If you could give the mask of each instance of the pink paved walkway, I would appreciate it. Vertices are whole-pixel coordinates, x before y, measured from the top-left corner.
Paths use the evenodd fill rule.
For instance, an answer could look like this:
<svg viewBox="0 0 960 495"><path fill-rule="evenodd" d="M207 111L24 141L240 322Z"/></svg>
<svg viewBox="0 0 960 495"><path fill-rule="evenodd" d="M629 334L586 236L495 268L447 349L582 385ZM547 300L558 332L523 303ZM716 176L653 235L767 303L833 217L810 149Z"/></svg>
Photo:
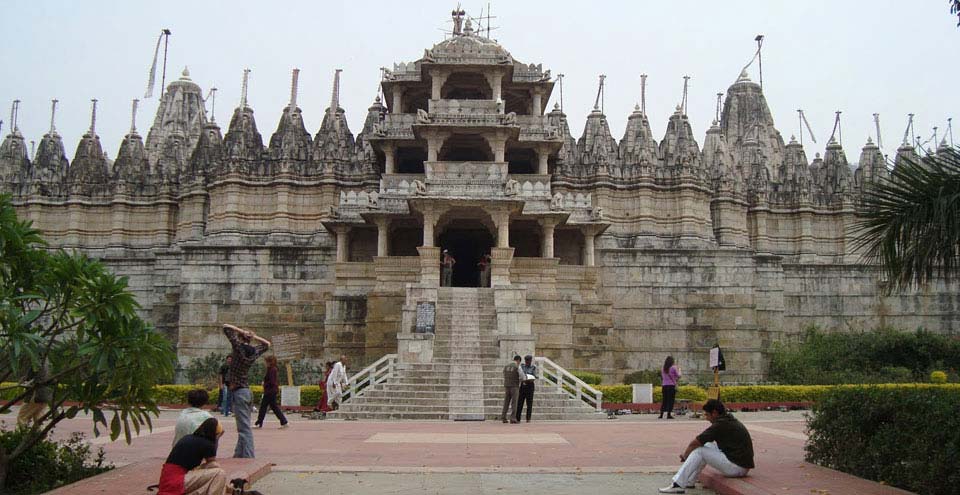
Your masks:
<svg viewBox="0 0 960 495"><path fill-rule="evenodd" d="M658 421L649 414L612 420L589 422L551 422L511 425L494 422L383 422L305 421L295 417L290 429L280 430L272 417L263 430L255 430L257 458L276 464L274 471L470 472L615 473L619 472L672 473L679 465L678 455L693 436L708 425L702 420ZM905 492L803 462L804 423L800 413L739 413L754 439L757 469L745 480L718 480L713 488L719 493L776 494L901 494ZM166 412L155 424L156 433L136 439L129 446L121 442L104 444L109 460L121 464L166 455L169 449L176 412ZM229 456L237 439L231 417L221 444L221 455ZM65 436L69 428L89 432L89 421L76 419L57 433Z"/></svg>

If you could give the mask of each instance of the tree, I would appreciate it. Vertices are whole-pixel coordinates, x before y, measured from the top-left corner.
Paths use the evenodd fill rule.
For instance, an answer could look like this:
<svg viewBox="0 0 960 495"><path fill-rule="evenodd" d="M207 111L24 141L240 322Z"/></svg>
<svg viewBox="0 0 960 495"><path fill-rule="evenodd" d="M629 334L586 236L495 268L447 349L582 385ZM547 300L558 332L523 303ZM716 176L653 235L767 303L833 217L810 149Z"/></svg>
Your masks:
<svg viewBox="0 0 960 495"><path fill-rule="evenodd" d="M45 437L62 420L75 417L81 412L92 415L94 435L100 435L99 425L105 427L114 441L123 433L129 444L133 432L139 432L142 425L152 428L150 416L159 414L151 391L158 378L172 373L175 356L169 340L154 331L136 314L137 304L127 287L127 279L114 276L104 265L81 254L47 249L39 233L30 222L19 220L8 196L0 196L0 356L0 394L13 399L0 404L0 414L8 412L15 402L29 399L42 390L52 391L50 405L37 420L24 427L20 443L11 449L0 446L0 492L4 491L7 470L11 461Z"/></svg>
<svg viewBox="0 0 960 495"><path fill-rule="evenodd" d="M879 264L889 282L887 291L925 285L935 278L942 278L948 281L955 277L960 266L960 154L957 149L949 149L921 158L904 158L901 164L894 168L889 178L872 184L865 192L859 220L853 227L857 232L853 248L863 251L863 261Z"/></svg>
<svg viewBox="0 0 960 495"><path fill-rule="evenodd" d="M951 5L951 13L957 15L958 17L958 26L960 26L960 0L948 0L948 1Z"/></svg>

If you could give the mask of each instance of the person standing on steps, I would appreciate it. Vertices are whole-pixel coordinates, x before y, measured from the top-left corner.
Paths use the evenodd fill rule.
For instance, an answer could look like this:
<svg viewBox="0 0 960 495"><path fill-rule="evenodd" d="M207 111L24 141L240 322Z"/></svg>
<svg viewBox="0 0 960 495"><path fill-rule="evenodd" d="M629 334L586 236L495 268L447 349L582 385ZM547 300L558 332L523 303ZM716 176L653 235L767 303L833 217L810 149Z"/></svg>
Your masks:
<svg viewBox="0 0 960 495"><path fill-rule="evenodd" d="M668 355L661 370L662 386L662 398L659 419L663 419L663 415L666 411L667 419L675 419L672 415L676 394L677 382L681 375L679 367L674 364L674 358Z"/></svg>
<svg viewBox="0 0 960 495"><path fill-rule="evenodd" d="M483 288L490 287L491 263L491 258L489 254L486 254L482 256L478 265L480 271L479 276L480 278L479 283L479 287Z"/></svg>
<svg viewBox="0 0 960 495"><path fill-rule="evenodd" d="M262 428L268 407L274 414L280 422L280 429L287 428L289 424L278 403L279 389L279 376L276 356L270 355L265 357L266 369L265 375L263 381L263 393L258 414L257 420L255 424L256 428Z"/></svg>
<svg viewBox="0 0 960 495"><path fill-rule="evenodd" d="M501 416L500 417L503 423L507 423L509 417L509 422L513 424L519 423L517 410L517 406L519 395L519 389L520 383L526 378L520 366L521 360L520 356L516 355L511 363L507 365L503 368L505 395Z"/></svg>
<svg viewBox="0 0 960 495"><path fill-rule="evenodd" d="M456 263L455 258L451 255L447 249L444 249L442 253L441 267L442 277L442 287L452 287L453 268Z"/></svg>
<svg viewBox="0 0 960 495"><path fill-rule="evenodd" d="M253 332L228 324L223 324L223 331L232 346L232 363L227 375L232 404L232 408L236 422L238 438L233 457L240 458L255 458L253 433L251 427L252 394L248 382L248 372L253 363L270 348L271 343Z"/></svg>
<svg viewBox="0 0 960 495"><path fill-rule="evenodd" d="M719 400L711 399L702 406L705 417L711 424L708 428L692 440L680 457L683 464L672 479L673 485L659 489L659 493L685 493L686 488L693 488L702 469L708 464L728 478L745 477L749 470L754 468L754 455L751 437L745 426L725 410L725 406Z"/></svg>
<svg viewBox="0 0 960 495"><path fill-rule="evenodd" d="M523 364L520 366L524 376L524 378L520 385L518 403L516 418L518 422L521 421L521 416L523 412L526 403L526 421L528 424L531 420L533 397L534 397L535 381L538 377L538 373L537 366L533 364L533 355L525 355Z"/></svg>

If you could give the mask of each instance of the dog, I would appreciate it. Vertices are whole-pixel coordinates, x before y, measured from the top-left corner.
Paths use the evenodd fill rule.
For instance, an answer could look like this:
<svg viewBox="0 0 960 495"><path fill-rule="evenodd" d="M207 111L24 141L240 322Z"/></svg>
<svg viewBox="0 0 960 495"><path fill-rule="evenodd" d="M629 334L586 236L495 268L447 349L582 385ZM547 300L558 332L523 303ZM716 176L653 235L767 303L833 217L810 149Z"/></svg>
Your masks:
<svg viewBox="0 0 960 495"><path fill-rule="evenodd" d="M241 478L236 478L230 481L230 485L232 486L232 495L264 495L260 492L255 490L248 491L244 489L248 483L247 479Z"/></svg>

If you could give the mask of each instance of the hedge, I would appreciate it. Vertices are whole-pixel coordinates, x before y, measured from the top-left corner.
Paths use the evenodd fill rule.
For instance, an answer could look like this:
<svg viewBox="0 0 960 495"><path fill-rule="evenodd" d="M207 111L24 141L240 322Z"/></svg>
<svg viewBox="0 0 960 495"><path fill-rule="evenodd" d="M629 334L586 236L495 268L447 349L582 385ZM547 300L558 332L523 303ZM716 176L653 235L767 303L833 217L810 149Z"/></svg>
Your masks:
<svg viewBox="0 0 960 495"><path fill-rule="evenodd" d="M859 386L837 387L823 394L814 405L808 425L809 437L805 448L808 461L865 478L924 494L955 494L960 483L960 473L955 464L960 455L960 416L957 412L957 405L960 401L960 386L917 385L913 386Z"/></svg>
<svg viewBox="0 0 960 495"><path fill-rule="evenodd" d="M618 403L632 403L632 385L601 385L593 387L603 393L603 402ZM699 387L691 385L680 385L677 391L677 399L683 399L695 401L706 401L706 391ZM660 387L654 387L654 402L660 402L662 399L662 391Z"/></svg>
<svg viewBox="0 0 960 495"><path fill-rule="evenodd" d="M154 399L158 404L169 405L176 405L187 404L187 393L199 387L195 385L158 385L153 388L155 392ZM320 399L320 391L319 386L313 385L300 386L301 406L315 405ZM254 403L258 404L262 397L262 385L250 385ZM0 400L10 400L18 395L18 388L11 388L0 393ZM219 402L219 389L208 389L209 397L209 404L216 406ZM0 386L6 387L16 385L12 383L4 383Z"/></svg>
<svg viewBox="0 0 960 495"><path fill-rule="evenodd" d="M602 375L592 372L576 370L572 370L570 373L584 382L592 386L600 385L602 381Z"/></svg>

